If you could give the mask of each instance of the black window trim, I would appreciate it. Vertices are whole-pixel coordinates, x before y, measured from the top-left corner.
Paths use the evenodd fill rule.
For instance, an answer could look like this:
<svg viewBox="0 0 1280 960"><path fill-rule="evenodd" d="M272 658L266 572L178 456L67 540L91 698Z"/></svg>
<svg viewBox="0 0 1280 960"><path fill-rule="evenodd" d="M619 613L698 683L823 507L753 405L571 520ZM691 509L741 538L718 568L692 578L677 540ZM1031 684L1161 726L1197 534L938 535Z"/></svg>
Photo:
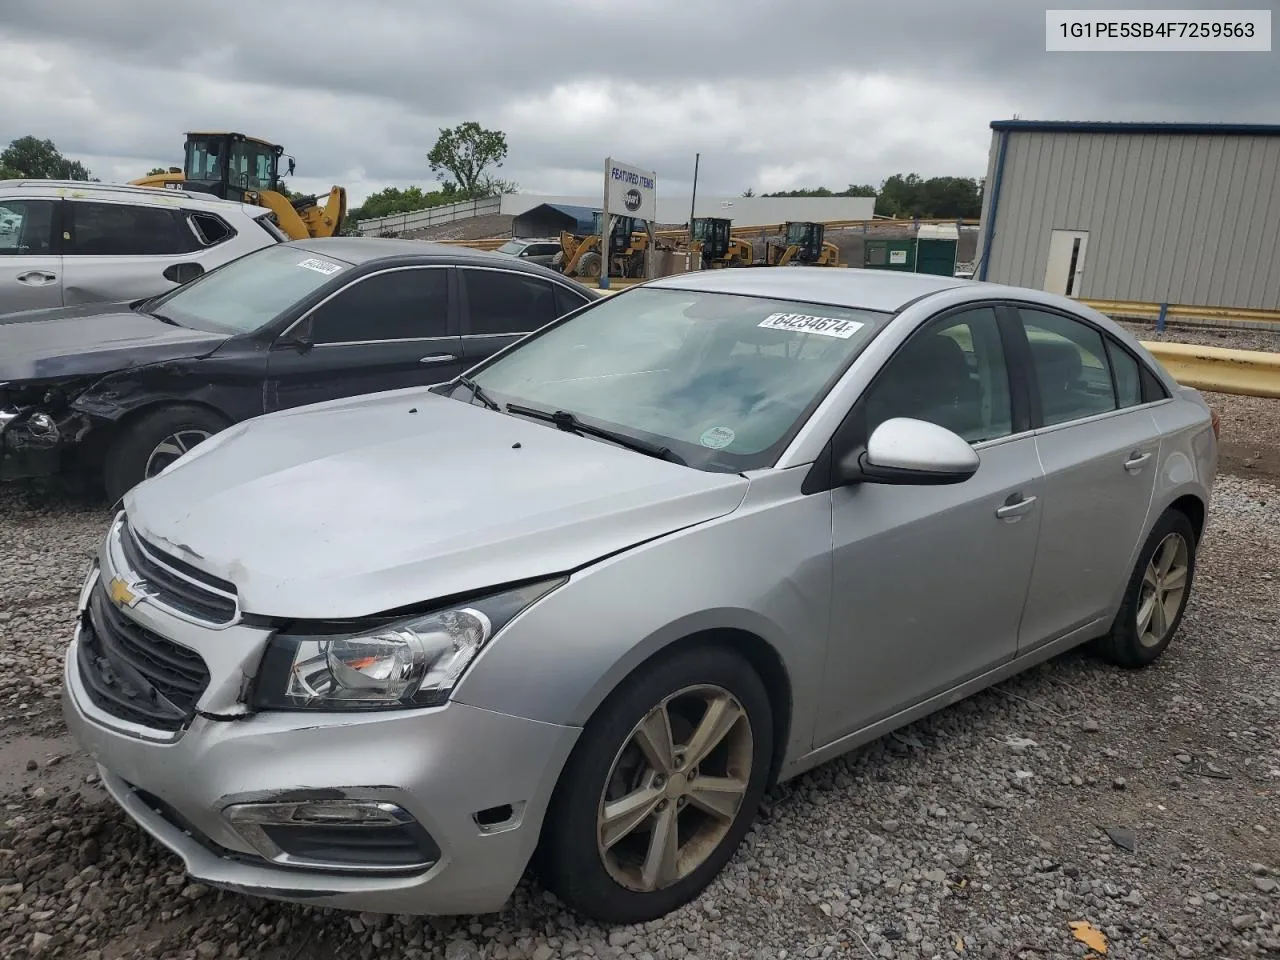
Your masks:
<svg viewBox="0 0 1280 960"><path fill-rule="evenodd" d="M309 321L312 315L335 298L361 282L385 274L409 270L433 269L452 270L453 264L407 264L384 267L350 278L347 283L331 291L307 309L273 338L272 348L293 346L290 336ZM441 336L353 341L340 341L311 345L313 349L325 347L369 345L395 343L426 343L458 339L457 284L451 271L446 278L447 303L446 324L447 333Z"/></svg>
<svg viewBox="0 0 1280 960"><path fill-rule="evenodd" d="M882 362L857 397L806 474L801 486L802 495L825 492L841 486L835 475L836 462L845 452L865 448L868 439L865 416L865 400L887 368L915 336L953 316L988 308L994 313L1004 352L1011 406L1011 432L1004 436L971 445L978 451L1030 436L1034 430L1028 404L1033 396L1019 358L1027 352L1025 337L1012 327L1003 300L983 298L941 308L918 323ZM896 311L895 319L915 301Z"/></svg>
<svg viewBox="0 0 1280 960"><path fill-rule="evenodd" d="M471 321L470 304L462 277L458 276L457 288L458 292L459 316L461 327L460 335L465 339L473 340L515 337L524 337L571 314L566 314L555 317L547 323L528 331L511 331L503 333L471 333ZM457 270L477 270L502 273L545 283L552 287L557 287L576 297L582 297L582 293L554 276L544 276L529 270L510 269L504 266L463 262L454 265ZM579 308L598 301L587 299L570 313L576 313Z"/></svg>
<svg viewBox="0 0 1280 960"><path fill-rule="evenodd" d="M1057 306L1019 299L1006 299L1004 303L1012 313L1024 347L1023 362L1024 372L1029 384L1032 413L1032 430L1038 432L1056 431L1063 428L1119 415L1169 401L1171 397L1159 378L1142 358L1129 349L1108 331L1089 318ZM1079 323L1096 332L1101 338L1116 406L1111 410L1094 413L1053 424L1045 424L1039 400L1040 396L1037 373L1031 358L1029 344L1022 318L1022 309L1041 312ZM1139 370L1139 380L1142 398L1139 403L1123 407L1119 405L1119 396L1110 354L1111 349L1121 350L1137 363ZM1151 385L1159 390L1160 396L1148 397Z"/></svg>
<svg viewBox="0 0 1280 960"><path fill-rule="evenodd" d="M187 226L196 237L197 245L197 250L211 249L229 242L239 236L236 228L222 216L211 211L192 208L183 208L184 218ZM227 232L221 239L211 242L204 241L194 220L196 216L210 217L223 225Z"/></svg>

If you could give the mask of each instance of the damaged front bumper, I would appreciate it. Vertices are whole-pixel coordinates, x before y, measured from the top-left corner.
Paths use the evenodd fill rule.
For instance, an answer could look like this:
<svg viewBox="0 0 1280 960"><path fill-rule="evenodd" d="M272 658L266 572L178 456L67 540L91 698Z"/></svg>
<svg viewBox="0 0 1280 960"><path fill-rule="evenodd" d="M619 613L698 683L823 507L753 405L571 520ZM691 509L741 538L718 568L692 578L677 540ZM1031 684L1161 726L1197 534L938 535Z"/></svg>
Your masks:
<svg viewBox="0 0 1280 960"><path fill-rule="evenodd" d="M84 414L68 411L60 417L38 409L0 408L0 481L49 476L59 473L67 453L77 448L90 429L90 422Z"/></svg>

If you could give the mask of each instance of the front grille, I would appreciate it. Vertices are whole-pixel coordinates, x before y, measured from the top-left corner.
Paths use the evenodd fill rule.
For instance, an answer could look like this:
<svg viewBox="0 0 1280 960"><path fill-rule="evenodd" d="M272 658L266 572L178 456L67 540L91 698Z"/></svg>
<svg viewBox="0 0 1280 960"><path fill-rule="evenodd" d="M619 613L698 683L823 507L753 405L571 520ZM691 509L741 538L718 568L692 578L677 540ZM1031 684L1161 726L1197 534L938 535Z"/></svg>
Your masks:
<svg viewBox="0 0 1280 960"><path fill-rule="evenodd" d="M131 527L126 519L120 522L119 542L127 564L146 585L147 591L158 602L189 617L215 625L229 624L237 615L236 590L234 584L210 575L144 541Z"/></svg>
<svg viewBox="0 0 1280 960"><path fill-rule="evenodd" d="M320 826L298 825L269 825L262 828L268 839L285 854L296 859L333 866L390 868L399 867L408 869L435 862L440 858L440 850L429 834L417 822L382 826L346 826L331 824Z"/></svg>
<svg viewBox="0 0 1280 960"><path fill-rule="evenodd" d="M122 720L161 730L179 730L194 716L196 704L210 681L209 671L198 653L166 639L136 623L113 605L100 581L92 589L86 611L82 616L78 661L79 674L90 698L97 707Z"/></svg>

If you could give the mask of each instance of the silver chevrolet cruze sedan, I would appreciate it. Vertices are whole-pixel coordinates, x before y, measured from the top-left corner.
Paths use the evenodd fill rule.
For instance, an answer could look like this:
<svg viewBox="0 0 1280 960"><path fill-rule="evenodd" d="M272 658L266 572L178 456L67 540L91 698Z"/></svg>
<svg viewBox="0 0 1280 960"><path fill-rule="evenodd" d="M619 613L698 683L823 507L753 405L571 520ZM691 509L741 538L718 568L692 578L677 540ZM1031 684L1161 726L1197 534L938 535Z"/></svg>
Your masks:
<svg viewBox="0 0 1280 960"><path fill-rule="evenodd" d="M445 384L336 401L259 417L214 436L126 496L83 586L78 624L65 664L67 720L121 806L206 884L265 897L385 913L481 913L499 910L529 866L575 911L608 923L654 919L697 896L735 854L766 788L1085 641L1123 667L1148 665L1168 647L1188 599L1217 463L1217 419L1196 391L1179 386L1125 330L1078 302L1030 290L939 277L874 271L799 268L695 272L638 285L560 319Z"/></svg>

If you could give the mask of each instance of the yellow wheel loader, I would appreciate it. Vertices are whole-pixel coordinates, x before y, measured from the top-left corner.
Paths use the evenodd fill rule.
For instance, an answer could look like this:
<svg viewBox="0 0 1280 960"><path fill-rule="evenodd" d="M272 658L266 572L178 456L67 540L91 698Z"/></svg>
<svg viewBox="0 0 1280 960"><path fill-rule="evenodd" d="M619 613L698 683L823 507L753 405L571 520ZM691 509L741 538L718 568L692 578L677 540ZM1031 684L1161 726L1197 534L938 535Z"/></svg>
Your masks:
<svg viewBox="0 0 1280 960"><path fill-rule="evenodd" d="M731 220L720 218L694 218L690 225L690 251L701 254L703 269L708 269L737 266L749 266L753 264L753 246L749 241L731 236Z"/></svg>
<svg viewBox="0 0 1280 960"><path fill-rule="evenodd" d="M238 133L206 132L186 133L184 168L182 172L157 174L130 181L136 185L197 191L225 199L257 205L271 210L279 227L292 239L334 236L340 230L347 208L346 190L340 186L332 187L325 203L321 206L318 195L289 198L279 191L279 164L284 147ZM288 176L294 173L295 162L292 157L288 158Z"/></svg>
<svg viewBox="0 0 1280 960"><path fill-rule="evenodd" d="M839 249L835 244L824 241L824 224L819 222L788 222L785 226L785 240L781 245L771 242L766 245L766 263L770 266L805 265L809 266L842 267L848 265L841 262Z"/></svg>
<svg viewBox="0 0 1280 960"><path fill-rule="evenodd" d="M649 234L642 227L643 221L628 217L617 217L610 241L610 259L609 276L623 278L644 276L644 253L649 247ZM601 238L603 223L601 214L596 213L593 233L582 237L563 230L560 235L561 252L554 267L566 275L588 278L600 277Z"/></svg>

